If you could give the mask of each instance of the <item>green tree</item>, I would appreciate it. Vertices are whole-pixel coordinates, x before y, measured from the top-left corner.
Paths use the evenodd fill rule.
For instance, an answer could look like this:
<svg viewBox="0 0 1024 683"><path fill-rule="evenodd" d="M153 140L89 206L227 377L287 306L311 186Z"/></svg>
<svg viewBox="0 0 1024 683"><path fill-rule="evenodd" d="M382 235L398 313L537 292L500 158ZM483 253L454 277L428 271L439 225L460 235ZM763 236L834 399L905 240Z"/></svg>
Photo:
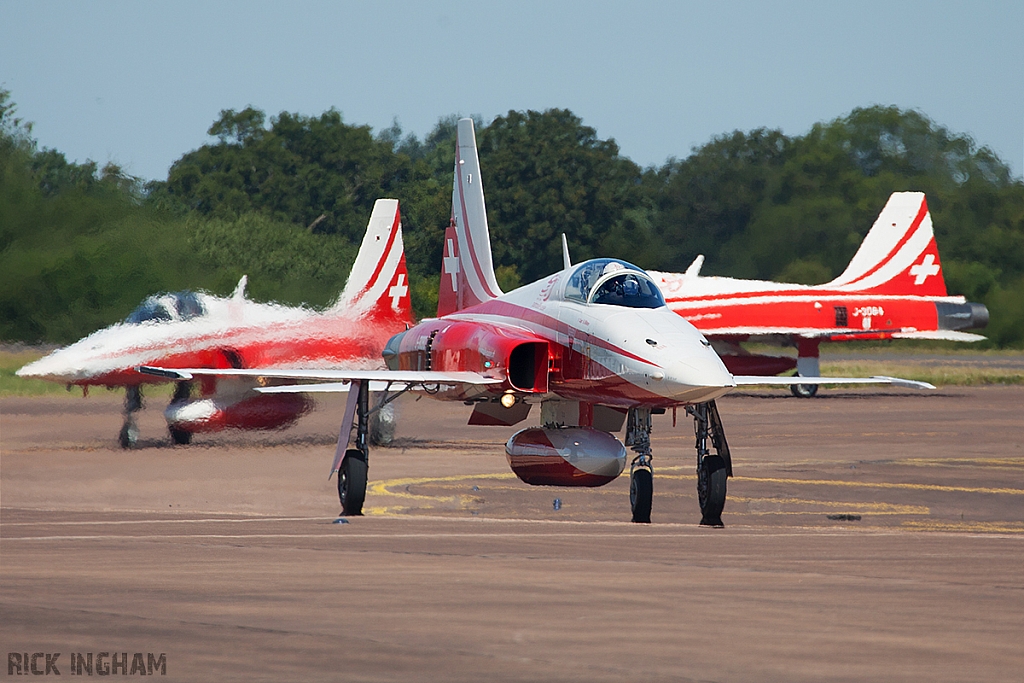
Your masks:
<svg viewBox="0 0 1024 683"><path fill-rule="evenodd" d="M603 140L569 110L554 109L543 112L511 112L477 132L495 264L516 267L523 281L529 282L561 268L561 232L567 234L575 261L601 254L605 239L630 247L625 258L638 258L647 246L646 220L630 214L644 207L640 168L620 155L615 140Z"/></svg>

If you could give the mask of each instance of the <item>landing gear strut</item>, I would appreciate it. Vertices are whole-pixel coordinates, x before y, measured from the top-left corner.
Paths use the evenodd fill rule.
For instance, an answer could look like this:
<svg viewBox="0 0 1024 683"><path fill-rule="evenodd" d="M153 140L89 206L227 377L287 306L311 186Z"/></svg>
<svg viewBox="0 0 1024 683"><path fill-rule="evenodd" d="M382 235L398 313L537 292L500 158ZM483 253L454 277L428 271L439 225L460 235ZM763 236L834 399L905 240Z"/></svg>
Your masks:
<svg viewBox="0 0 1024 683"><path fill-rule="evenodd" d="M192 437L192 432L176 427L172 425L168 425L169 432L172 442L177 445L186 445L191 443ZM191 385L189 382L181 381L176 383L171 403L184 402L190 398L191 392Z"/></svg>
<svg viewBox="0 0 1024 683"><path fill-rule="evenodd" d="M688 406L686 411L694 417L697 458L697 482L698 498L702 514L701 525L720 528L724 527L721 517L726 498L726 478L732 475L731 458L720 416L714 401ZM715 451L714 455L709 452L707 440L709 436Z"/></svg>
<svg viewBox="0 0 1024 683"><path fill-rule="evenodd" d="M650 443L651 413L649 408L630 408L627 414L627 431L625 444L638 454L632 461L630 469L630 500L633 523L650 523L653 497L653 469Z"/></svg>
<svg viewBox="0 0 1024 683"><path fill-rule="evenodd" d="M390 382L383 395L374 408L370 409L369 384L368 380L356 380L350 390L331 473L338 472L338 490L343 516L361 516L368 482L368 460L371 424L371 419L383 411L393 411L391 403L411 388L413 384L407 384L403 390L390 394ZM355 418L356 428L354 448L348 448L352 435L353 418Z"/></svg>
<svg viewBox="0 0 1024 683"><path fill-rule="evenodd" d="M124 420L123 425L119 433L118 441L120 446L124 449L128 449L134 447L137 442L139 435L139 429L136 422L135 413L141 410L143 406L142 395L140 386L128 386L126 389L124 403Z"/></svg>
<svg viewBox="0 0 1024 683"><path fill-rule="evenodd" d="M808 339L800 339L797 344L798 349L797 370L797 376L814 377L820 376L819 349L818 340ZM811 398L815 396L818 390L818 385L790 384L791 393L797 398Z"/></svg>
<svg viewBox="0 0 1024 683"><path fill-rule="evenodd" d="M369 391L368 382L360 381L352 384L359 384L357 389L354 385L350 391L350 403L352 399L351 390L356 390L355 402L356 426L355 448L347 449L338 469L338 490L343 516L361 516L364 502L368 476ZM351 414L347 408L346 419L343 423L339 444L339 450L348 443L351 426Z"/></svg>

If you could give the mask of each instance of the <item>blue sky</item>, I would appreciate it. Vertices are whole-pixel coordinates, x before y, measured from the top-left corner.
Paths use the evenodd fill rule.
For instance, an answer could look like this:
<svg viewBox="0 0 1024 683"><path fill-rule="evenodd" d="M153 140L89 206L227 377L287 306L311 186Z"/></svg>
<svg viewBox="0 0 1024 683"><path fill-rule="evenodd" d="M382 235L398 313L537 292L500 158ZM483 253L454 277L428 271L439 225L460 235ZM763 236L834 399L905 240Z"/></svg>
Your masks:
<svg viewBox="0 0 1024 683"><path fill-rule="evenodd" d="M1024 169L1024 2L599 2L474 3L421 1L331 2L69 2L0 0L0 79L41 145L58 149L74 160L114 161L144 179L165 178L171 162L209 140L205 132L223 109L252 105L274 115L283 110L312 115L337 107L347 122L385 128L396 118L405 131L424 136L442 116L479 114L487 121L510 110L569 108L605 138L615 138L624 154L644 166L683 156L720 133L766 126L801 135L814 123L843 116L855 107L882 104L918 109L938 123L992 148L1019 177Z"/></svg>

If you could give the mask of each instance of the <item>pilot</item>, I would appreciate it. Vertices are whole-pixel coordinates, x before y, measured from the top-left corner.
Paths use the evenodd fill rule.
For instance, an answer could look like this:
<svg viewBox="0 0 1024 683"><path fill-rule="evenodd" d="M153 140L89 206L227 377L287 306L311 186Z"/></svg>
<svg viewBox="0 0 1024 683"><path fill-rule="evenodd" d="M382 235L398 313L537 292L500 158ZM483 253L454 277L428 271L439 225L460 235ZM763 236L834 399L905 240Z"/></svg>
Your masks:
<svg viewBox="0 0 1024 683"><path fill-rule="evenodd" d="M624 279L622 285L622 294L626 297L639 297L640 289L639 283L634 275L627 275Z"/></svg>
<svg viewBox="0 0 1024 683"><path fill-rule="evenodd" d="M620 263L612 261L612 262L607 263L604 267L601 275L604 276L625 269L625 267Z"/></svg>

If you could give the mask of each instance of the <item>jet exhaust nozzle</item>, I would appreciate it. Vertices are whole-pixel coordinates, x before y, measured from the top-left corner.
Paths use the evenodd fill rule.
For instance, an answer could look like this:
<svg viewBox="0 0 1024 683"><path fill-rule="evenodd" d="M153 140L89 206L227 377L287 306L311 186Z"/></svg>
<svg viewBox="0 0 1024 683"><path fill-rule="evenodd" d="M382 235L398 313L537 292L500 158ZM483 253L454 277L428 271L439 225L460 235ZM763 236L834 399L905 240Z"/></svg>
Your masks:
<svg viewBox="0 0 1024 683"><path fill-rule="evenodd" d="M971 329L981 329L987 327L989 320L989 311L984 304L973 302L959 304L935 302L938 318L938 329L955 331Z"/></svg>

